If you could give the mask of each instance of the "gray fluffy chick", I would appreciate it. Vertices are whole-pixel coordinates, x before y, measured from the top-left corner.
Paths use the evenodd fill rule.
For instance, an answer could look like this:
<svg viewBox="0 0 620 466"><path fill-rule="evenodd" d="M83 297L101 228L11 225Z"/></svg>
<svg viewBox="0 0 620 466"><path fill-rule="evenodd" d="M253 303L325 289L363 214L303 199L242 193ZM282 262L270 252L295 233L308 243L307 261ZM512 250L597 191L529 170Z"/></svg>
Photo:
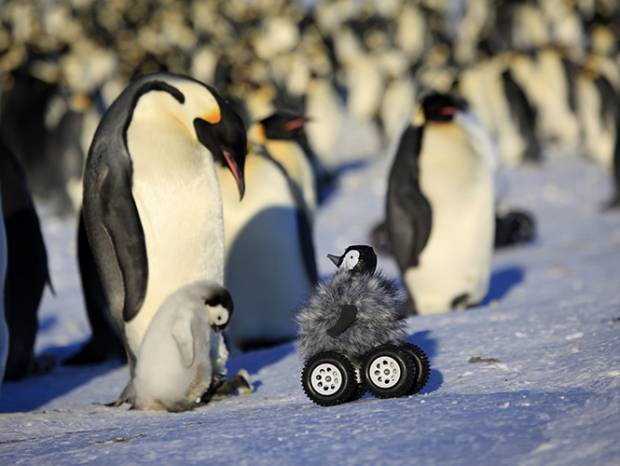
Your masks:
<svg viewBox="0 0 620 466"><path fill-rule="evenodd" d="M368 246L350 246L342 257L328 256L339 268L330 281L317 286L316 291L299 313L297 319L299 326L299 349L302 357L306 360L319 352L328 351L335 351L348 357L354 362L359 363L361 357L371 349L387 343L400 344L407 336L406 323L401 313L405 297L392 281L383 276L381 272L374 273L376 258L372 249Z"/></svg>

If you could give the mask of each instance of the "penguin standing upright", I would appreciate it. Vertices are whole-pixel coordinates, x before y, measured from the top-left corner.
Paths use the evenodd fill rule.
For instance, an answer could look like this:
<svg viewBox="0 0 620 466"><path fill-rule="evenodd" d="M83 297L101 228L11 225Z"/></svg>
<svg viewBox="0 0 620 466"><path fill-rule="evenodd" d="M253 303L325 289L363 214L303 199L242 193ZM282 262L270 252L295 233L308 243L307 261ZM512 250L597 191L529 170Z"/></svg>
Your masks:
<svg viewBox="0 0 620 466"><path fill-rule="evenodd" d="M4 301L6 321L9 329L9 352L4 377L8 380L20 379L32 373L48 371L52 367L45 367L54 361L43 358L35 359L33 354L38 325L37 314L45 286L50 283L46 250L38 218L21 165L12 153L0 141L0 183L2 202L2 210L6 234L8 261L4 285Z"/></svg>
<svg viewBox="0 0 620 466"><path fill-rule="evenodd" d="M386 212L389 242L417 312L423 314L445 311L451 308L477 304L487 292L494 235L494 176L495 162L490 143L478 124L466 112L466 103L449 95L433 93L424 98L412 124L404 129L389 177Z"/></svg>
<svg viewBox="0 0 620 466"><path fill-rule="evenodd" d="M130 381L115 404L131 400L136 357L144 334L154 314L166 297L184 284L200 279L210 279L222 284L224 276L224 250L221 194L214 163L226 165L233 175L240 195L244 192L243 171L246 149L245 128L240 118L212 88L186 77L164 73L141 76L130 84L112 104L99 124L89 151L85 170L83 212L85 231L95 259L111 314L121 330L130 366ZM215 343L225 352L223 339L219 337ZM225 374L225 366L216 369Z"/></svg>
<svg viewBox="0 0 620 466"><path fill-rule="evenodd" d="M311 222L305 202L303 192L289 175L284 164L271 155L261 143L266 141L260 139L266 130L258 122L249 129L249 140L256 142L247 155L245 175L248 195L241 203L236 195L233 177L222 168L218 169L222 190L226 247L226 273L224 284L234 297L237 317L231 323L228 332L231 342L242 349L248 349L272 345L295 338L296 330L294 316L299 304L309 295L317 277Z"/></svg>
<svg viewBox="0 0 620 466"><path fill-rule="evenodd" d="M9 335L5 315L4 294L7 260L7 246L4 222L2 212L2 203L1 184L0 187L0 386L4 377L9 347Z"/></svg>

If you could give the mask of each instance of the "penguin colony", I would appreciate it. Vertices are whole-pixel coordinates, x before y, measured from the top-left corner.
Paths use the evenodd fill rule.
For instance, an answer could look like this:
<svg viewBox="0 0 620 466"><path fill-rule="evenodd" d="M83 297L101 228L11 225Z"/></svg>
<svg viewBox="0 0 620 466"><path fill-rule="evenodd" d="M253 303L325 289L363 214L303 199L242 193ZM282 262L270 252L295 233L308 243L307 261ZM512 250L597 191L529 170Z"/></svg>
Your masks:
<svg viewBox="0 0 620 466"><path fill-rule="evenodd" d="M0 10L0 137L3 143L2 162L17 157L8 182L0 179L8 255L4 302L10 340L5 378L17 378L46 369L33 355L37 308L45 285L50 283L45 248L22 168L36 197L46 198L55 213L68 216L79 210L78 255L82 285L93 338L69 363L86 364L113 358L128 358L132 380L117 402L137 400L133 382L143 342L165 301L190 281L210 279L230 290L236 311L227 329L233 348L247 349L272 345L296 337L295 313L309 297L317 281L313 235L314 213L334 189L335 170L354 159L386 156L385 224L377 231L398 264L409 298L406 311L420 314L474 306L487 294L492 248L532 240L536 225L528 213L510 209L503 200L502 166L541 162L544 154L577 151L609 172L615 189L605 207L620 207L620 53L620 5L610 0L564 2L488 0L455 3L447 0L321 1L306 9L290 0L187 2L62 0L51 4L33 0L6 0ZM215 378L222 377L227 351L220 331L207 341L214 349ZM17 259L25 247L37 276L27 282L17 269L27 263ZM354 127L359 139L343 146L341 135ZM5 194L18 179L17 198ZM14 227L19 208L27 220ZM172 147L179 158L165 156ZM174 403L157 405L178 410ZM15 318L16 307L27 310Z"/></svg>

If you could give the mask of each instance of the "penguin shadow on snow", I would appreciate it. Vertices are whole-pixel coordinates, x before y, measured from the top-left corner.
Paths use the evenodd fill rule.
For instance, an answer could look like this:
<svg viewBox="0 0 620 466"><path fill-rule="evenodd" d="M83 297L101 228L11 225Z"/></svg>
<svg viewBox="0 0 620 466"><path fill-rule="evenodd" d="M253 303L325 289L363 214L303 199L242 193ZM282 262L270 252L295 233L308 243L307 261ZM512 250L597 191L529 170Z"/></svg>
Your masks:
<svg viewBox="0 0 620 466"><path fill-rule="evenodd" d="M294 342L289 342L271 348L252 351L244 353L230 359L227 365L229 374L235 374L241 369L245 369L251 375L255 375L264 368L275 364L284 359L295 351L295 346ZM252 385L255 392L261 387L262 383L260 380L252 380Z"/></svg>
<svg viewBox="0 0 620 466"><path fill-rule="evenodd" d="M0 413L23 412L31 411L41 407L53 400L63 396L88 383L93 379L109 372L124 367L120 364L114 361L90 366L61 366L57 365L51 372L43 375L35 375L16 382L3 382L0 397ZM40 356L54 358L58 361L82 347L83 341L69 346L47 348L41 352ZM112 399L113 393L109 393L109 398Z"/></svg>
<svg viewBox="0 0 620 466"><path fill-rule="evenodd" d="M437 354L438 344L436 339L431 336L431 330L422 330L424 331L417 332L407 337L406 341L420 347L426 354L430 362L431 370L429 379L426 385L421 389L420 394L424 394L433 392L437 390L442 386L444 378L440 370L439 370L434 366L433 361Z"/></svg>
<svg viewBox="0 0 620 466"><path fill-rule="evenodd" d="M514 266L508 266L493 271L490 279L489 290L485 298L481 301L480 306L485 306L494 301L502 300L515 286L524 281L525 275L525 271L522 267Z"/></svg>

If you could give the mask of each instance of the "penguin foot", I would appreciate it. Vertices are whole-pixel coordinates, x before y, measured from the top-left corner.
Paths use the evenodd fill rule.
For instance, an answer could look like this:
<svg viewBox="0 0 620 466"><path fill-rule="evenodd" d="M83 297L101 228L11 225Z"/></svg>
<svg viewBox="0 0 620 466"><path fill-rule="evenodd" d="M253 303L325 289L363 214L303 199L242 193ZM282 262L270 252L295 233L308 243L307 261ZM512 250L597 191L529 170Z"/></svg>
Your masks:
<svg viewBox="0 0 620 466"><path fill-rule="evenodd" d="M528 242L532 241L536 235L536 223L532 214L524 211L514 210L502 216L496 214L495 243L495 248L500 248Z"/></svg>
<svg viewBox="0 0 620 466"><path fill-rule="evenodd" d="M105 404L105 406L110 407L119 407L126 403L128 403L133 406L134 404L135 395L132 382L130 381L125 387L119 396L115 401Z"/></svg>
<svg viewBox="0 0 620 466"><path fill-rule="evenodd" d="M56 356L52 355L42 355L36 356L33 360L31 374L34 375L44 375L52 372L56 366L57 360Z"/></svg>
<svg viewBox="0 0 620 466"><path fill-rule="evenodd" d="M62 361L62 365L74 365L78 366L83 365L89 365L101 363L110 360L118 360L124 364L126 363L126 356L124 352L120 353L112 349L103 347L103 345L98 344L91 338L78 352Z"/></svg>
<svg viewBox="0 0 620 466"><path fill-rule="evenodd" d="M216 401L236 395L250 395L253 391L250 377L248 373L245 369L241 369L233 376L215 383L204 393L200 400L200 404L205 404L211 401Z"/></svg>

